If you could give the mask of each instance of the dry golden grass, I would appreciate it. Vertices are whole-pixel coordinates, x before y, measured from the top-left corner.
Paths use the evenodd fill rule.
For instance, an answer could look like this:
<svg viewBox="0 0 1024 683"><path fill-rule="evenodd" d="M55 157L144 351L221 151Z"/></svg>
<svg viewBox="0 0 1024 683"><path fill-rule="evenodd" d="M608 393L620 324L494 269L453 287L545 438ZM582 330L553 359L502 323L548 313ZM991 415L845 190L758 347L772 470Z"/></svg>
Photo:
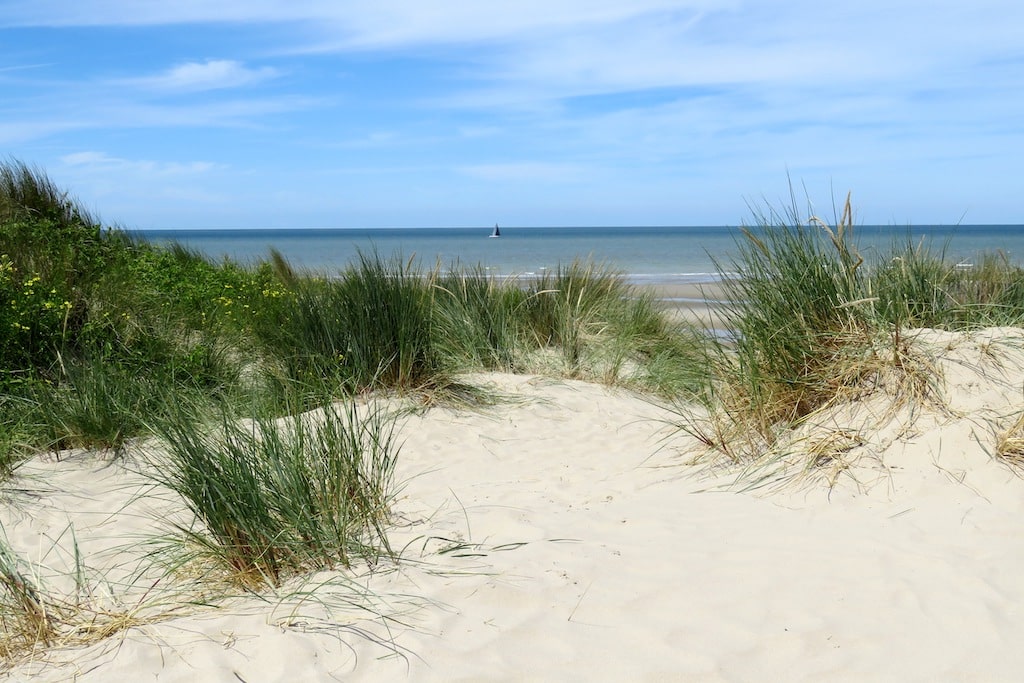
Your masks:
<svg viewBox="0 0 1024 683"><path fill-rule="evenodd" d="M66 598L45 593L40 588L25 582L23 576L19 579L22 583L15 585L10 582L11 576L6 574L0 580L9 598L0 605L0 672L10 667L39 657L51 650L82 647L99 642L128 629L167 618L166 612L152 609L142 603L126 608L114 608L106 606L92 596Z"/></svg>
<svg viewBox="0 0 1024 683"><path fill-rule="evenodd" d="M1024 471L1024 413L1021 414L1012 425L998 436L996 446L996 454L1006 462L1015 468Z"/></svg>

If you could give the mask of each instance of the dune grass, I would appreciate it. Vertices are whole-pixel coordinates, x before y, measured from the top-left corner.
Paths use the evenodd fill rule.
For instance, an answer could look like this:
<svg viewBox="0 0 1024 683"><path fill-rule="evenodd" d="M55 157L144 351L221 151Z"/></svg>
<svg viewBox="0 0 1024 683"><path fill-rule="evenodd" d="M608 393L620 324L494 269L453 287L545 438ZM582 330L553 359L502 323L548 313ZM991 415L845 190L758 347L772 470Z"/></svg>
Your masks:
<svg viewBox="0 0 1024 683"><path fill-rule="evenodd" d="M140 604L133 607L115 605L117 598L104 591L98 591L88 577L72 528L68 527L73 547L74 565L66 578L74 590L57 590L49 586L41 575L43 568L27 561L12 548L2 527L0 527L0 672L11 666L38 656L50 648L80 647L103 640L121 631L162 618L173 609L160 613L161 606L154 610Z"/></svg>
<svg viewBox="0 0 1024 683"><path fill-rule="evenodd" d="M10 159L0 164L0 221L6 222L24 218L41 217L55 220L64 225L97 225L98 223L82 205L70 196L68 192L57 187L42 170L15 159Z"/></svg>
<svg viewBox="0 0 1024 683"><path fill-rule="evenodd" d="M863 261L850 242L852 214L848 201L843 216L833 229L816 219L807 222L797 221L795 209L784 215L773 212L759 214L758 232L747 229L738 245L738 255L727 269L737 274L723 282L724 302L719 312L736 337L730 344L710 344L708 362L715 376L712 400L745 429L767 439L778 423L793 423L824 406L848 388L856 386L870 369L873 344L878 330L872 321L872 298L865 296Z"/></svg>
<svg viewBox="0 0 1024 683"><path fill-rule="evenodd" d="M496 279L480 266L421 269L413 258L367 254L335 277L298 271L276 252L257 264L215 262L180 246L157 247L105 228L41 172L17 161L0 165L0 475L7 477L32 450L80 447L119 452L134 436L157 435L147 472L181 499L195 520L172 529L170 568L254 589L275 588L296 575L391 557L387 531L399 447L394 417L376 400L391 393L440 395L473 371L534 372L625 386L679 401L681 426L702 441L711 453L747 465L778 456L777 446L823 411L882 389L896 402L928 400L936 376L907 340L908 328L927 326L955 329L1024 324L1024 272L997 254L968 265L948 263L942 250L909 240L867 263L857 249L850 198L834 221L802 217L794 205L783 211L755 210L755 225L742 231L733 260L718 267L737 276L724 280L718 314L731 334L725 337L666 320L649 295L630 286L612 267L585 262L568 263L530 280ZM57 642L83 605L49 595L10 547L0 542L0 657ZM830 486L852 462L862 441L859 432L836 430L804 437L804 475L823 473ZM1019 422L1002 437L996 451L1013 465L1023 461Z"/></svg>
<svg viewBox="0 0 1024 683"><path fill-rule="evenodd" d="M476 367L487 370L514 372L522 367L522 351L526 342L523 322L530 295L524 289L506 280L500 280L479 265L466 267L456 264L445 273L436 275L433 279L435 309L434 326L439 347L448 367Z"/></svg>
<svg viewBox="0 0 1024 683"><path fill-rule="evenodd" d="M963 331L987 325L1021 325L1024 321L1020 298L1024 272L997 255L986 257L976 264L948 263L942 250L909 241L868 264L857 249L849 195L840 214L831 225L817 216L801 220L795 202L787 211L755 210L756 226L742 230L735 259L720 269L737 274L723 282L724 301L717 311L733 334L729 340L709 340L701 352L709 372L701 397L708 411L697 418L691 410L679 425L716 453L734 461L748 463L777 456L773 451L781 436L833 406L854 401L874 391L885 391L895 409L904 403L935 401L938 377L931 361L918 355L907 339L907 329L924 326ZM811 447L806 457L817 462L827 461Z"/></svg>
<svg viewBox="0 0 1024 683"><path fill-rule="evenodd" d="M871 286L880 304L875 309L884 321L909 327L930 327L968 329L991 326L1019 325L1024 317L1024 272L1020 267L1010 263L1005 255L1000 253L982 255L977 263L953 264L946 259L943 250L920 243L897 246L874 271Z"/></svg>
<svg viewBox="0 0 1024 683"><path fill-rule="evenodd" d="M102 226L40 171L15 161L0 165L0 302L0 383L6 404L20 407L0 431L1 459L16 461L18 452L39 448L97 447L117 451L126 441L147 431L138 415L158 410L164 395L178 393L191 402L201 393L216 401L262 403L282 414L293 406L295 397L373 391L441 393L460 386L454 378L468 371L489 370L543 372L671 393L682 355L671 331L650 304L610 269L590 263L568 263L534 281L494 280L480 267L423 270L412 259L366 254L336 277L296 271L279 253L255 264L215 262L179 246L157 247ZM645 369L652 358L663 368L655 375Z"/></svg>
<svg viewBox="0 0 1024 683"><path fill-rule="evenodd" d="M1024 413L1021 413L1008 428L997 434L995 450L995 455L1019 472L1024 472Z"/></svg>
<svg viewBox="0 0 1024 683"><path fill-rule="evenodd" d="M473 269L450 268L446 274L432 279L436 291L434 323L439 347L451 368L551 373L562 376L655 390L659 385L667 391L680 388L663 375L656 378L645 372L648 362L656 356L681 362L683 356L673 328L655 308L651 297L629 285L621 274L606 265L578 261L560 266L535 278L519 280L496 279L479 268Z"/></svg>
<svg viewBox="0 0 1024 683"><path fill-rule="evenodd" d="M55 639L56 628L52 614L53 610L34 580L24 572L24 564L9 546L5 537L0 542L0 624L3 633L0 639L0 661L9 659L17 653L41 645L45 647Z"/></svg>
<svg viewBox="0 0 1024 683"><path fill-rule="evenodd" d="M560 350L568 376L577 377L582 373L586 343L589 338L603 337L606 342L608 329L624 322L623 311L632 293L618 273L609 267L581 262L574 262L543 273L531 286L529 304L526 314L529 332L540 347L554 348Z"/></svg>
<svg viewBox="0 0 1024 683"><path fill-rule="evenodd" d="M361 410L353 400L341 404L327 403L316 411L277 418L262 413L243 421L223 412L219 423L203 430L192 416L184 414L154 426L167 449L153 461L151 472L157 481L179 495L200 524L176 529L187 550L182 566L211 566L233 582L253 587L276 586L289 577L305 571L349 565L356 557L373 562L390 552L385 527L393 489L392 474L398 450L393 420L381 407L370 405Z"/></svg>
<svg viewBox="0 0 1024 683"><path fill-rule="evenodd" d="M156 247L102 227L37 169L12 161L0 166L0 302L0 359L0 385L12 417L0 431L1 460L13 463L25 447L56 448L88 446L114 449L148 428L136 416L156 410L168 392L191 402L203 394L216 402L260 404L279 416L324 394L343 396L366 391L441 392L466 371L489 370L544 373L621 385L687 400L696 396L757 440L770 440L778 425L793 424L857 390L887 368L902 372L915 367L901 333L913 326L964 328L1018 324L1024 317L1024 281L1020 269L995 255L971 265L946 263L943 252L909 241L867 264L857 251L850 198L831 224L815 216L801 221L795 205L783 211L755 210L755 226L742 232L734 260L718 267L739 274L722 282L726 302L718 313L732 333L726 341L666 322L647 295L632 288L611 267L583 262L564 264L532 280L496 280L479 266L420 269L414 259L366 254L336 277L295 271L279 253L253 265L211 261L180 246Z"/></svg>

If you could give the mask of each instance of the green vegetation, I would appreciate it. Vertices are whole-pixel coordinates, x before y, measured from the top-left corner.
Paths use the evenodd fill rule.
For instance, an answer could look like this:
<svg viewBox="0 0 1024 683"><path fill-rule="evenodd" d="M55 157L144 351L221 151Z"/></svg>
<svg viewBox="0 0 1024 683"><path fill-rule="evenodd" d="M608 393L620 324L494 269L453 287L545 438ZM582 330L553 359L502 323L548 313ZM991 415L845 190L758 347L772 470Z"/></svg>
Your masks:
<svg viewBox="0 0 1024 683"><path fill-rule="evenodd" d="M369 390L442 392L455 383L455 376L469 370L540 371L642 387L652 380L643 370L647 358L675 353L671 327L613 271L585 264L570 264L534 282L497 281L479 269L421 270L413 260L369 254L335 278L294 271L278 253L250 268L228 261L214 262L179 246L161 248L102 227L42 173L15 161L0 166L0 398L6 413L0 432L0 465L9 470L24 451L81 447L120 450L126 440L149 431L139 416L159 417L167 405L205 400L218 405L258 404L279 415L320 395L348 396Z"/></svg>
<svg viewBox="0 0 1024 683"><path fill-rule="evenodd" d="M394 438L394 421L381 408L358 409L352 401L342 406L328 403L315 411L295 414L282 421L266 415L242 421L226 412L212 429L197 428L196 420L183 413L157 427L170 452L153 463L158 480L181 497L203 526L179 529L187 544L186 562L191 565L211 565L232 581L256 587L277 585L299 572L349 565L350 558L358 557L374 561L390 551L385 530L397 445Z"/></svg>
<svg viewBox="0 0 1024 683"><path fill-rule="evenodd" d="M271 308L275 314L254 318L249 331L257 348L290 386L314 386L326 383L328 391L358 392L367 389L409 390L444 385L446 368L441 363L438 345L435 340L432 318L433 293L427 278L416 270L411 262L387 261L376 255L364 256L359 263L335 280L312 276L298 278L291 274L283 280Z"/></svg>
<svg viewBox="0 0 1024 683"><path fill-rule="evenodd" d="M147 433L172 404L204 402L227 410L245 404L278 416L316 404L323 395L341 398L370 390L442 394L469 370L539 372L622 385L668 397L699 398L751 435L768 440L778 425L795 423L857 388L882 367L907 367L900 330L920 326L961 328L1018 323L1024 315L1024 283L1020 270L995 255L968 269L945 262L942 253L910 242L867 264L857 252L850 203L833 227L816 217L801 222L797 210L755 212L757 225L739 240L735 259L721 268L739 274L723 282L725 305L718 313L732 334L727 340L667 321L646 293L634 290L611 268L587 263L566 264L531 281L498 280L478 266L423 270L411 259L367 254L336 278L295 271L278 253L253 266L213 261L179 246L160 248L103 227L39 171L16 161L0 164L0 403L6 417L0 429L0 467L8 471L31 450L83 447L119 450L127 439Z"/></svg>
<svg viewBox="0 0 1024 683"><path fill-rule="evenodd" d="M14 653L24 649L34 647L38 644L49 645L55 634L55 626L51 615L52 609L45 602L33 580L25 575L21 562L3 537L0 541L0 623L4 634L0 641L0 659L6 659Z"/></svg>
<svg viewBox="0 0 1024 683"><path fill-rule="evenodd" d="M394 417L374 401L393 391L423 399L475 395L459 382L472 371L528 372L605 382L674 400L706 408L707 419L687 417L683 425L712 450L740 463L757 459L782 432L839 403L883 385L902 401L928 395L931 376L905 339L907 328L925 326L962 329L1024 322L1024 272L995 255L970 268L947 263L940 253L910 242L869 264L858 255L849 200L835 223L767 210L738 242L719 311L727 337L668 320L648 294L634 289L615 271L600 265L572 262L530 281L496 279L479 266L421 269L413 259L368 254L336 277L295 271L278 253L252 266L213 261L179 246L159 247L103 227L39 171L18 162L0 163L0 477L8 477L34 451L87 448L119 453L133 437L157 439L146 472L180 497L197 521L176 529L177 566L221 575L248 588L276 587L297 574L390 555L386 532L395 458ZM0 542L0 618L4 630L3 655L53 641L68 603L50 600L31 580L15 552ZM817 441L809 457L826 461L856 442L856 434ZM1020 426L1014 426L998 447L1005 458L1021 460Z"/></svg>
<svg viewBox="0 0 1024 683"><path fill-rule="evenodd" d="M770 210L756 213L757 228L744 230L734 260L723 269L737 274L723 283L725 303L718 312L733 337L703 346L703 365L709 369L701 394L711 418L704 420L684 420L684 427L713 450L735 461L755 461L768 450L781 432L805 422L820 411L883 387L895 404L929 398L936 378L926 359L916 357L905 337L907 329L925 326L960 331L991 325L1020 325L1024 319L1024 271L998 256L990 256L977 265L963 266L947 262L941 253L919 243L898 246L872 264L864 261L856 247L849 196L842 214L832 226L816 216L802 222L795 206L783 214Z"/></svg>
<svg viewBox="0 0 1024 683"><path fill-rule="evenodd" d="M394 415L373 407L372 398L395 391L426 399L489 400L479 391L460 384L459 376L475 370L536 371L676 393L666 373L653 377L648 361L676 358L683 351L672 328L646 299L608 269L577 262L532 282L498 281L479 268L421 269L414 260L368 254L336 277L295 271L278 253L252 266L213 261L179 246L159 247L104 227L37 170L15 161L0 165L0 474L7 477L34 452L84 448L118 454L134 438L153 438L159 445L143 470L182 499L197 523L176 529L172 567L207 576L218 574L247 587L275 587L297 574L391 554L385 531L392 492L391 472L398 449L393 436ZM53 642L59 626L55 615L74 612L27 579L15 554L5 546L0 549L0 579L5 590L4 627L12 650Z"/></svg>

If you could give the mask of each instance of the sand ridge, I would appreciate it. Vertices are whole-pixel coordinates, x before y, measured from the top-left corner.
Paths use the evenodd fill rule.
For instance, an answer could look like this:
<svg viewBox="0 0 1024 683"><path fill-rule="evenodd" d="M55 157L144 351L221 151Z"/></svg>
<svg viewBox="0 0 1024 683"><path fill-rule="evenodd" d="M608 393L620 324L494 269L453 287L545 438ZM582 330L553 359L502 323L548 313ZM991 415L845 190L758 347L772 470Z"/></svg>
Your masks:
<svg viewBox="0 0 1024 683"><path fill-rule="evenodd" d="M993 454L996 440L1024 407L1024 338L1020 330L993 330L964 336L923 330L917 343L936 358L946 410L898 413L871 433L869 404L822 418L864 433L859 459L828 488L819 481L747 490L734 472L712 472L688 465L696 445L670 427L674 414L645 397L592 384L525 376L479 375L473 380L506 396L498 406L477 411L435 408L402 417L393 547L402 549L402 562L315 576L277 596L245 597L134 628L85 649L58 652L9 672L12 680L282 681L286 680L535 681L1011 681L1024 669L1024 585L1023 480ZM13 484L47 490L5 507L3 525L16 548L39 548L71 523L97 576L129 563L133 541L158 527L155 519L179 513L163 495L136 496L143 483L130 467L81 454L68 460L38 459ZM372 612L346 602L355 590L364 591Z"/></svg>

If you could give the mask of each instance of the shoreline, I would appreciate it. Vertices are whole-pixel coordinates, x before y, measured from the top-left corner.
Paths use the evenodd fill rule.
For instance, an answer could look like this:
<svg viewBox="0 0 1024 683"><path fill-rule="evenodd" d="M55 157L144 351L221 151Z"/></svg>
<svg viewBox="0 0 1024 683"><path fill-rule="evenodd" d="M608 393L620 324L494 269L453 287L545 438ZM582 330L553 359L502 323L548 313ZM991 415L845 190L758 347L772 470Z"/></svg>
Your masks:
<svg viewBox="0 0 1024 683"><path fill-rule="evenodd" d="M682 321L716 330L724 330L726 327L717 308L725 302L723 288L720 281L701 283L672 283L666 282L636 285L637 290L651 295L659 309L674 321Z"/></svg>
<svg viewBox="0 0 1024 683"><path fill-rule="evenodd" d="M635 294L645 294L651 296L655 306L673 322L684 322L723 332L726 328L717 310L719 305L726 303L722 281L729 274L717 273L686 273L682 274L668 274L622 275L624 281ZM526 286L539 277L535 272L511 276L496 276L500 280Z"/></svg>

